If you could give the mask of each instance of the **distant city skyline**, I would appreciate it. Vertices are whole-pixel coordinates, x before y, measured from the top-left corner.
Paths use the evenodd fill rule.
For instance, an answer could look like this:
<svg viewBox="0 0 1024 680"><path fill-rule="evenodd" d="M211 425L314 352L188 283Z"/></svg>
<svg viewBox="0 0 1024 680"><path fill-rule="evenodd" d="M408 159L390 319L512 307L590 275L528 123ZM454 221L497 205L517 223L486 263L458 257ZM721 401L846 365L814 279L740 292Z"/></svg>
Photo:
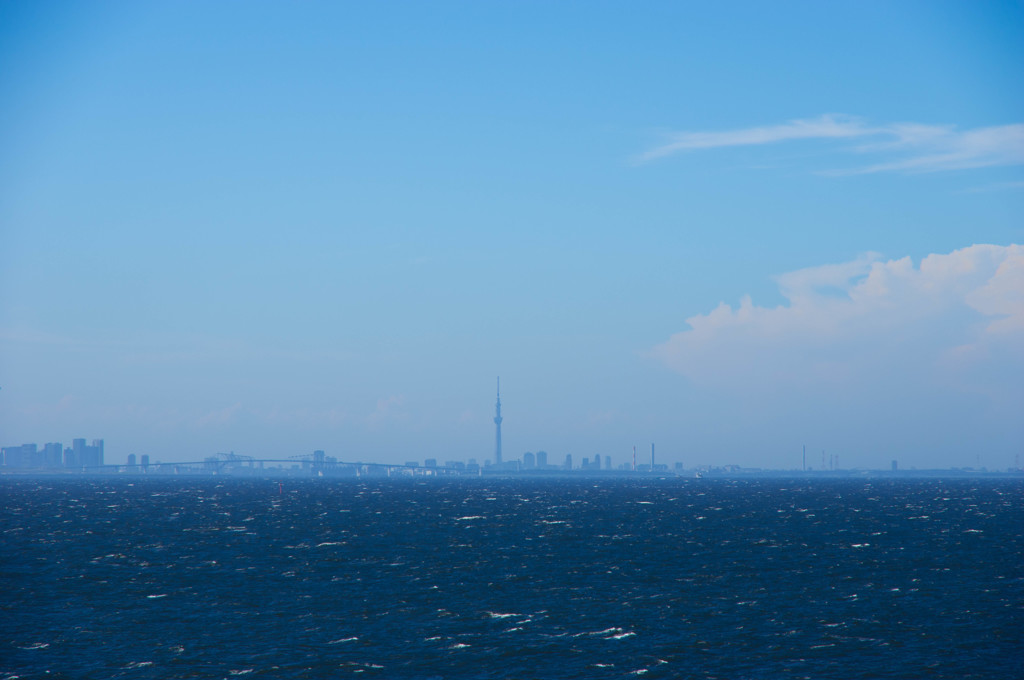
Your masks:
<svg viewBox="0 0 1024 680"><path fill-rule="evenodd" d="M47 442L41 448L35 442L17 445L3 446L0 450L0 468L9 470L32 469L70 469L93 468L105 465L104 439L93 439L91 445L86 445L86 438L74 438L70 447L63 447L60 442Z"/></svg>
<svg viewBox="0 0 1024 680"><path fill-rule="evenodd" d="M107 460L124 461L130 453L170 462L229 450L260 458L322 450L343 460L508 460L543 449L553 465L611 456L616 466L656 441L658 461L791 469L824 450L852 468L1012 466L1024 447L1024 119L1024 7L1018 2L911 1L896 3L533 4L133 3L0 3L0 144L0 444L69 442L83 433L103 434ZM501 375L501 414L492 399Z"/></svg>
<svg viewBox="0 0 1024 680"><path fill-rule="evenodd" d="M801 466L785 468L752 468L729 463L705 464L686 466L683 461L656 464L655 443L651 443L649 463L639 462L635 445L631 457L613 466L612 456L584 456L578 463L567 453L562 464L548 464L547 451L525 452L521 457L510 459L438 460L434 458L404 461L340 460L321 449L305 454L280 453L273 457L261 458L232 452L192 457L188 460L162 461L147 454L129 453L123 461L104 460L105 440L95 438L88 447L84 438L75 438L71 447L63 448L59 442L46 443L43 447L30 443L0 448L0 474L63 474L120 475L152 474L158 476L208 474L223 474L245 478L277 475L340 478L392 476L479 476L506 475L539 478L549 475L645 476L678 477L777 475L849 476L886 474L912 476L921 473L927 476L1000 475L1024 475L1019 456L1015 457L1014 464L1006 469L990 469L980 465L948 468L899 468L899 460L892 460L889 468L843 467L838 454L822 451L820 468L807 463L806 448L802 447Z"/></svg>

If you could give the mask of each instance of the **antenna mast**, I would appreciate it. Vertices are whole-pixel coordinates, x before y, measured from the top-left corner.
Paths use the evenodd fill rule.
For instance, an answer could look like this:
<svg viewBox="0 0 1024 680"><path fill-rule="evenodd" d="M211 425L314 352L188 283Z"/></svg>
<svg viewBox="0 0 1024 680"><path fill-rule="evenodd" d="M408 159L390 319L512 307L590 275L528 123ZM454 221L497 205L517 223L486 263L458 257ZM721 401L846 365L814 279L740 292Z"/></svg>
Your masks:
<svg viewBox="0 0 1024 680"><path fill-rule="evenodd" d="M496 437L495 460L495 464L500 466L502 462L501 425L503 419L501 415L500 390L500 376L497 379L497 390L496 413L494 420L496 427Z"/></svg>

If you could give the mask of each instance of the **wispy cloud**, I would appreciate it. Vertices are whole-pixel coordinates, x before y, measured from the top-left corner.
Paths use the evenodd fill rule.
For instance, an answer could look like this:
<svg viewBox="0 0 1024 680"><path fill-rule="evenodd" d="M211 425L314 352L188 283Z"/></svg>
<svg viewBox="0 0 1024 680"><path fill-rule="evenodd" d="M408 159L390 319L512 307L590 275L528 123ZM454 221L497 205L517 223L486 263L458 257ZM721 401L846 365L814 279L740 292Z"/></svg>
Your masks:
<svg viewBox="0 0 1024 680"><path fill-rule="evenodd" d="M872 129L867 127L859 120L850 116L824 115L816 119L798 119L779 125L714 132L684 132L672 134L670 141L644 153L637 159L643 162L690 150L740 146L761 145L801 139L830 139L855 137L874 133Z"/></svg>
<svg viewBox="0 0 1024 680"><path fill-rule="evenodd" d="M639 155L637 160L642 163L685 152L732 147L776 144L800 140L860 140L860 144L837 147L835 152L874 158L874 162L847 168L826 170L823 174L840 175L865 174L883 172L929 172L1024 164L1024 123L960 130L954 126L913 123L893 123L882 125L870 125L861 119L847 115L830 114L811 119L800 119L781 124L724 131L685 131L671 134L666 142Z"/></svg>

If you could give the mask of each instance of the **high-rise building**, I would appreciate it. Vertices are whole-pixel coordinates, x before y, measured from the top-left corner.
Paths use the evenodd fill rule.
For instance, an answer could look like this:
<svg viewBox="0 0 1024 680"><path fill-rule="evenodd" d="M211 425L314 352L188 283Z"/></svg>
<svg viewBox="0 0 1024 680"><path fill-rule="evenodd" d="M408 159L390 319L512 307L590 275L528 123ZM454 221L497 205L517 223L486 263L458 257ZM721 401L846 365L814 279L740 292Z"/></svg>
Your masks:
<svg viewBox="0 0 1024 680"><path fill-rule="evenodd" d="M13 468L24 468L33 466L33 457L36 452L36 444L26 444L17 446L5 447L2 450L3 462L6 467Z"/></svg>
<svg viewBox="0 0 1024 680"><path fill-rule="evenodd" d="M501 424L503 419L501 415L500 390L500 376L497 380L497 391L496 414L494 421L496 428L496 439L495 460L495 464L499 466L502 464L501 428Z"/></svg>
<svg viewBox="0 0 1024 680"><path fill-rule="evenodd" d="M17 468L40 469L52 467L51 461L56 460L59 466L60 456L60 444L47 444L41 449L34 443L16 446L4 447L0 453L0 460L4 466L11 468ZM54 446L57 452L54 458Z"/></svg>
<svg viewBox="0 0 1024 680"><path fill-rule="evenodd" d="M103 465L104 459L104 441L101 439L94 439L91 446L87 445L85 438L75 438L72 443L72 447L68 449L64 449L64 467L70 468L89 467L93 467Z"/></svg>
<svg viewBox="0 0 1024 680"><path fill-rule="evenodd" d="M126 466L129 471L133 472L136 468L136 454L132 453L127 456L127 462Z"/></svg>
<svg viewBox="0 0 1024 680"><path fill-rule="evenodd" d="M572 470L573 468L572 454L567 454L565 459L564 468L566 470Z"/></svg>
<svg viewBox="0 0 1024 680"><path fill-rule="evenodd" d="M50 468L59 468L62 464L62 456L63 448L61 443L48 443L44 445L44 449L45 467Z"/></svg>
<svg viewBox="0 0 1024 680"><path fill-rule="evenodd" d="M532 469L536 467L536 458L532 452L526 452L523 456L523 469Z"/></svg>
<svg viewBox="0 0 1024 680"><path fill-rule="evenodd" d="M150 463L150 458L148 454L141 454L141 466L144 472L147 470Z"/></svg>
<svg viewBox="0 0 1024 680"><path fill-rule="evenodd" d="M72 463L71 467L80 467L86 465L86 440L83 438L74 438L72 444Z"/></svg>
<svg viewBox="0 0 1024 680"><path fill-rule="evenodd" d="M22 445L21 462L21 467L32 468L38 468L43 467L42 462L42 455L35 443Z"/></svg>
<svg viewBox="0 0 1024 680"><path fill-rule="evenodd" d="M94 467L102 465L103 461L103 440L93 440L93 444L89 446L84 445L84 439L82 440L75 440L75 442L82 441L81 452L79 456L79 464L83 467Z"/></svg>
<svg viewBox="0 0 1024 680"><path fill-rule="evenodd" d="M546 451L538 451L536 454L536 461L537 467L542 469L547 467L548 464Z"/></svg>

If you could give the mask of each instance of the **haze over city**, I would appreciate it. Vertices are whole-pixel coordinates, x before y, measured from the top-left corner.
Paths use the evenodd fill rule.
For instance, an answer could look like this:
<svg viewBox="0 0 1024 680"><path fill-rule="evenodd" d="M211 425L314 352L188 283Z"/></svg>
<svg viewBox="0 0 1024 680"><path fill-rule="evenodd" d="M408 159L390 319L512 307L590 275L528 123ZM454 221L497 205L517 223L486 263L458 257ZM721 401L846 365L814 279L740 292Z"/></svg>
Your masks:
<svg viewBox="0 0 1024 680"><path fill-rule="evenodd" d="M207 3L0 4L0 415L0 445L103 439L107 459L196 460L223 450L268 459L321 450L342 460L486 459L494 455L495 377L500 375L505 457L544 449L552 459L611 456L614 465L654 441L665 463L798 468L803 448L837 455L848 467L1009 467L1024 450L1024 89L1024 7L1019 3L564 3L212 4Z"/></svg>

